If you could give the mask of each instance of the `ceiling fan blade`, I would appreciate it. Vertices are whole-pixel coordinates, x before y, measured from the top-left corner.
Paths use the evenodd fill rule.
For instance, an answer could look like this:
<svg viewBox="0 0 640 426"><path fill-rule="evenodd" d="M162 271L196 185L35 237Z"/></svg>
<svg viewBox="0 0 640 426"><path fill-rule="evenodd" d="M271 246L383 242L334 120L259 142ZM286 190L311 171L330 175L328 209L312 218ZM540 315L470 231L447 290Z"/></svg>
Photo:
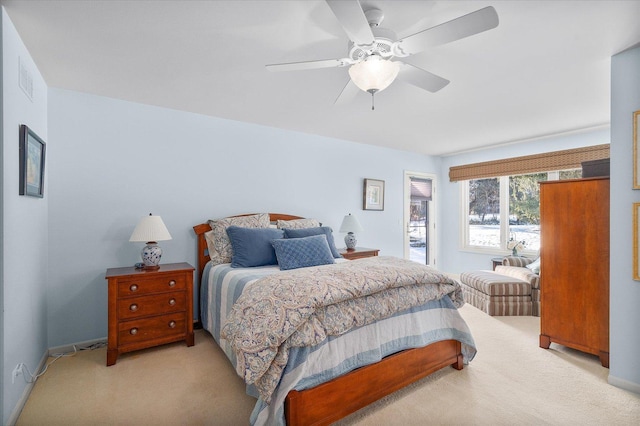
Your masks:
<svg viewBox="0 0 640 426"><path fill-rule="evenodd" d="M407 63L400 62L401 66L397 78L398 79L417 87L433 93L437 92L449 84L449 80Z"/></svg>
<svg viewBox="0 0 640 426"><path fill-rule="evenodd" d="M406 37L396 42L395 47L401 54L408 55L420 52L426 47L439 45L454 41L492 29L498 26L499 22L498 16L494 8L489 6L439 25Z"/></svg>
<svg viewBox="0 0 640 426"><path fill-rule="evenodd" d="M342 26L350 40L359 45L368 45L374 43L374 36L372 32L367 19L358 0L326 0L329 6Z"/></svg>
<svg viewBox="0 0 640 426"><path fill-rule="evenodd" d="M352 63L346 59L329 59L327 60L322 60L299 62L286 63L276 64L270 64L265 66L270 71L290 71L314 69L336 67L342 67L347 66Z"/></svg>
<svg viewBox="0 0 640 426"><path fill-rule="evenodd" d="M340 94L336 99L334 103L336 105L347 103L354 99L357 94L359 93L360 89L353 83L350 78L347 83L344 87Z"/></svg>

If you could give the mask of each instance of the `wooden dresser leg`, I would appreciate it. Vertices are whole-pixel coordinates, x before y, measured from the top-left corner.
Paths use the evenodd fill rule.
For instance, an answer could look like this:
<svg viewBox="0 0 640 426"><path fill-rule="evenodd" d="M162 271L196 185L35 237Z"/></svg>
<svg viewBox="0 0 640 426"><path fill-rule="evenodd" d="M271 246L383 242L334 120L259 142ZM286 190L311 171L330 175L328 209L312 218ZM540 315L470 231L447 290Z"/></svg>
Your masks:
<svg viewBox="0 0 640 426"><path fill-rule="evenodd" d="M118 355L118 350L108 350L107 353L107 361L106 365L109 366L113 365L116 363Z"/></svg>
<svg viewBox="0 0 640 426"><path fill-rule="evenodd" d="M540 341L539 345L540 347L545 349L549 349L551 341L549 336L548 336L541 334L540 333L539 341Z"/></svg>
<svg viewBox="0 0 640 426"><path fill-rule="evenodd" d="M599 358L601 363L603 367L609 368L609 352L600 351L602 352L599 353Z"/></svg>

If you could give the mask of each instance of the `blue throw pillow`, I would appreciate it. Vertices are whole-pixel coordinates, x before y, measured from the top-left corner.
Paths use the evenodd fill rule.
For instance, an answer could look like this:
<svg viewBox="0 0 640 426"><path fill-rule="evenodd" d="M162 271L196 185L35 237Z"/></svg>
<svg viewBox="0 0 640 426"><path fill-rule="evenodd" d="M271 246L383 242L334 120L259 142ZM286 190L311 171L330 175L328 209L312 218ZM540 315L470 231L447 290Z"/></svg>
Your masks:
<svg viewBox="0 0 640 426"><path fill-rule="evenodd" d="M233 249L231 267L251 267L278 264L274 249L271 243L272 240L284 238L284 231L272 228L247 228L235 226L229 226L226 230Z"/></svg>
<svg viewBox="0 0 640 426"><path fill-rule="evenodd" d="M297 229L284 228L285 238L301 238L310 236L321 235L326 235L326 237L329 247L334 258L340 258L342 257L336 248L332 231L332 228L327 226L320 227Z"/></svg>
<svg viewBox="0 0 640 426"><path fill-rule="evenodd" d="M275 250L277 260L281 270L287 270L335 263L325 235L317 235L302 238L276 239L271 242Z"/></svg>

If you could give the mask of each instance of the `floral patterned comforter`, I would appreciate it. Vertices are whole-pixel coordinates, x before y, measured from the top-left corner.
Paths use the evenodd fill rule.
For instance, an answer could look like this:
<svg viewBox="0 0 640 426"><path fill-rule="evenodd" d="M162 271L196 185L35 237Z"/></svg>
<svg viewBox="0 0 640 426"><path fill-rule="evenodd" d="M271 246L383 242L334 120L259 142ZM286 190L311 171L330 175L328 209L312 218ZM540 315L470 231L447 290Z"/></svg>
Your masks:
<svg viewBox="0 0 640 426"><path fill-rule="evenodd" d="M354 261L288 271L261 278L244 291L232 309L222 330L222 336L229 341L237 357L237 373L249 384L255 384L263 400L269 404L273 392L277 386L288 359L289 348L316 345L331 335L337 335L405 310L448 295L458 308L464 304L459 284L454 280L430 267L406 260L393 257L373 257Z"/></svg>

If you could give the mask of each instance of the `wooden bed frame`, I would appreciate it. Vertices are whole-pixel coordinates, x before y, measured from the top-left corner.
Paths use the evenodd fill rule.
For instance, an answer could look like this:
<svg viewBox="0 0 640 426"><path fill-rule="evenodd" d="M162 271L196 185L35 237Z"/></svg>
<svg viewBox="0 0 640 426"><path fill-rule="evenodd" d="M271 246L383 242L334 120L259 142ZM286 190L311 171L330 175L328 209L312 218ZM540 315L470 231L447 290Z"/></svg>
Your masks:
<svg viewBox="0 0 640 426"><path fill-rule="evenodd" d="M285 416L287 425L325 425L336 421L392 393L449 365L458 370L463 369L463 359L460 342L455 340L443 340L424 347L405 350L388 356L376 363L362 367L313 388L300 391L293 390L288 393L285 402ZM198 284L201 279L206 264L209 260L208 250L204 234L211 229L207 222L193 227L197 237ZM270 213L270 221L302 219L293 215ZM200 313L198 308L198 319L200 319Z"/></svg>

